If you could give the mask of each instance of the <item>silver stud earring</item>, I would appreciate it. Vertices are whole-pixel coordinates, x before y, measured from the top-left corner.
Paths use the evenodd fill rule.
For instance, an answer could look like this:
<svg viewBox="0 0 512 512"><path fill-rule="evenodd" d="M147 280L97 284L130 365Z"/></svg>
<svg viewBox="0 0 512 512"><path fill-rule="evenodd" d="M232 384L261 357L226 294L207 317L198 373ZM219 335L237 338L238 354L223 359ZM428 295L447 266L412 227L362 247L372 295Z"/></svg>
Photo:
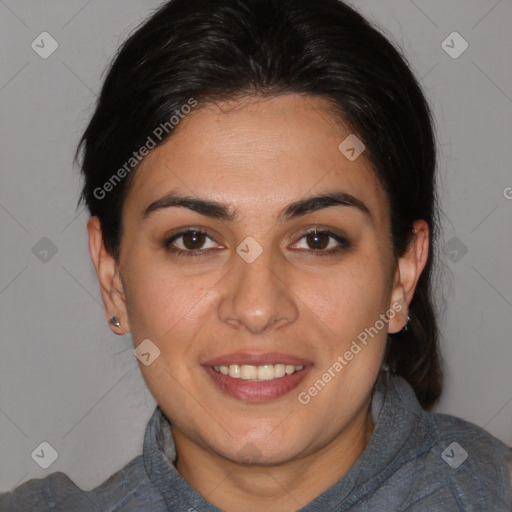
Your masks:
<svg viewBox="0 0 512 512"><path fill-rule="evenodd" d="M114 327L120 328L121 326L121 325L117 317L116 316L112 316L109 321L111 325L116 326Z"/></svg>

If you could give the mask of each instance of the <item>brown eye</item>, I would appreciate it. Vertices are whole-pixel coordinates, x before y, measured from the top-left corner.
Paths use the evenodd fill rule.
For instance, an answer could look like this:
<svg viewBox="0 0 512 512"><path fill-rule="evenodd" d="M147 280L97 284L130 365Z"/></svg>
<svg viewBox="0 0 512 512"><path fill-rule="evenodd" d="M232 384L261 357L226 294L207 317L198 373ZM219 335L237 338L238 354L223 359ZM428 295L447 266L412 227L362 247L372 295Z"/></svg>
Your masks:
<svg viewBox="0 0 512 512"><path fill-rule="evenodd" d="M316 250L322 250L326 248L329 244L330 236L323 232L319 232L317 233L313 232L308 234L305 238L310 248Z"/></svg>
<svg viewBox="0 0 512 512"><path fill-rule="evenodd" d="M206 236L204 233L196 231L190 231L183 235L182 234L183 246L187 249L192 250L196 250L201 248L205 242Z"/></svg>
<svg viewBox="0 0 512 512"><path fill-rule="evenodd" d="M205 254L214 249L222 249L223 247L215 243L211 236L198 229L189 229L177 233L163 242L164 247L168 252L183 256L193 256Z"/></svg>
<svg viewBox="0 0 512 512"><path fill-rule="evenodd" d="M342 251L347 250L352 248L351 243L342 235L329 230L321 230L316 229L302 235L298 242L293 245L292 248L320 256L325 255L333 255Z"/></svg>

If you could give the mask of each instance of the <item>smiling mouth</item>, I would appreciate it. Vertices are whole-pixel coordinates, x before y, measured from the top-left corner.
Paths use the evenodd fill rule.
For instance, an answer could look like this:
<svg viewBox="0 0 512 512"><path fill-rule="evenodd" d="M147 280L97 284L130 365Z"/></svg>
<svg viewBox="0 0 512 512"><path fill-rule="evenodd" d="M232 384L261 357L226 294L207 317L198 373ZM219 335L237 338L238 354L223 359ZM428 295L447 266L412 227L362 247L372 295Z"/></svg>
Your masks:
<svg viewBox="0 0 512 512"><path fill-rule="evenodd" d="M303 369L304 365L297 365L297 366L279 363L256 366L241 364L243 365L236 364L211 366L212 369L217 372L230 377L246 381L255 381L255 382L276 380L295 373Z"/></svg>
<svg viewBox="0 0 512 512"><path fill-rule="evenodd" d="M215 386L223 393L243 402L261 403L276 399L287 395L301 383L313 368L313 362L305 358L283 353L269 352L240 351L222 355L200 363Z"/></svg>

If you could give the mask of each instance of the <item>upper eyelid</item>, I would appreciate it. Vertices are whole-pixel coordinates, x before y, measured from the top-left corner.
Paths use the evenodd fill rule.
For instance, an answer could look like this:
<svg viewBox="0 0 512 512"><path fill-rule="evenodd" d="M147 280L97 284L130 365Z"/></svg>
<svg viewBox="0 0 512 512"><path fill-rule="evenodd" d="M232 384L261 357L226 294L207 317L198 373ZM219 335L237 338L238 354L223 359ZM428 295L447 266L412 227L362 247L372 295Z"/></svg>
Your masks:
<svg viewBox="0 0 512 512"><path fill-rule="evenodd" d="M169 235L165 237L167 241L168 240L172 239L177 238L191 232L195 232L199 233L204 234L209 237L209 238L214 239L214 235L210 234L209 230L205 229L207 228L202 228L191 226L192 227L188 227L180 229L174 233Z"/></svg>
<svg viewBox="0 0 512 512"><path fill-rule="evenodd" d="M188 229L181 230L169 236L165 237L165 244L169 244L181 238L185 235L192 232L192 233L196 232L204 235L213 242L218 243L213 236L203 229L194 229L186 228ZM218 244L221 245L223 244Z"/></svg>

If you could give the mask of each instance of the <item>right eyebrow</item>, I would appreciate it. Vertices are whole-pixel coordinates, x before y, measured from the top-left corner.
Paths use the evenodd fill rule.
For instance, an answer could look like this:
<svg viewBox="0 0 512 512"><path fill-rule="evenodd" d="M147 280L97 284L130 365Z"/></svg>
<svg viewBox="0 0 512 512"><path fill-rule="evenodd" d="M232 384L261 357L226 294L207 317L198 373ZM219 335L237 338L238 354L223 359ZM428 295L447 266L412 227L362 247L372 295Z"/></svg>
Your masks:
<svg viewBox="0 0 512 512"><path fill-rule="evenodd" d="M151 203L145 210L143 214L143 220L149 217L157 211L163 209L173 207L183 207L209 217L221 220L233 222L237 216L235 212L231 212L225 204L215 201L203 199L199 199L194 197L181 195L175 192L170 192L161 198Z"/></svg>

